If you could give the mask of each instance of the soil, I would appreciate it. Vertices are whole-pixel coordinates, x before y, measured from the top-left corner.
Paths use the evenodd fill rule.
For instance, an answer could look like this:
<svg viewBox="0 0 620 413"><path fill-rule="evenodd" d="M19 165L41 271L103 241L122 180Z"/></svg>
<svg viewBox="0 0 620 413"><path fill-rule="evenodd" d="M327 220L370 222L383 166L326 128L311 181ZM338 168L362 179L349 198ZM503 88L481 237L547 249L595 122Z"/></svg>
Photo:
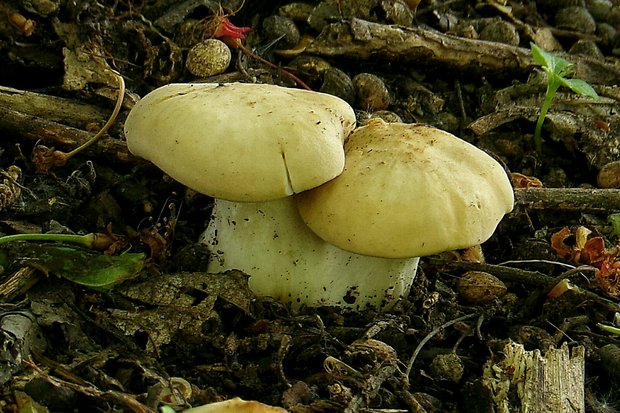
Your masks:
<svg viewBox="0 0 620 413"><path fill-rule="evenodd" d="M164 404L175 411L238 397L298 412L382 411L445 412L499 412L487 371L501 359L507 343L520 343L527 351L584 347L586 411L611 412L620 407L619 379L620 269L618 254L620 195L619 49L620 4L611 0L508 2L370 0L309 2L173 1L6 1L0 5L0 117L1 145L0 231L5 234L101 234L107 241L104 253L40 241L2 243L0 286L0 411L158 411ZM454 134L488 152L505 167L515 185L515 206L481 248L423 257L410 294L389 311L349 311L332 307L292 309L271 299L253 296L242 273L207 274L208 250L197 241L209 220L213 199L184 188L148 162L131 155L124 144L123 122L137 98L166 83L195 81L256 82L308 88L341 96L357 110L359 124L373 117L430 124ZM541 151L536 149L534 133L548 78L531 56L530 41L575 65L571 76L589 82L600 97L597 101L560 87L545 121ZM198 78L184 67L190 47L214 35L228 41L233 58L225 72ZM117 73L121 74L127 89L121 111L101 140L67 161L61 157L101 130L117 102L119 83ZM218 35L212 27L223 18L252 29L239 43ZM510 411L518 411L519 397L513 387L509 396ZM101 256L123 257L109 264Z"/></svg>

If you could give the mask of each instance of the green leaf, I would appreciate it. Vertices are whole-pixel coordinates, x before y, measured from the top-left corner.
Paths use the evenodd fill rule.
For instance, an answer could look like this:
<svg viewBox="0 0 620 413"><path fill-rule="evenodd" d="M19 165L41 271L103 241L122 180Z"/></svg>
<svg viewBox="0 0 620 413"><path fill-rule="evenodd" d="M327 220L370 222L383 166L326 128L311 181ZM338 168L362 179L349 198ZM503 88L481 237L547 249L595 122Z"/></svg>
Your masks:
<svg viewBox="0 0 620 413"><path fill-rule="evenodd" d="M13 264L30 265L45 271L67 279L78 284L94 288L109 288L127 279L134 277L144 267L145 255L140 253L127 253L117 256L110 256L83 249L54 244L37 244L25 242L15 242L2 248L3 252L0 257L9 257L9 261Z"/></svg>
<svg viewBox="0 0 620 413"><path fill-rule="evenodd" d="M544 68L546 68L551 72L561 77L567 76L573 73L573 64L564 59L547 52L537 46L533 43L531 43L531 49L532 55L535 61Z"/></svg>
<svg viewBox="0 0 620 413"><path fill-rule="evenodd" d="M599 99L599 97L595 90L586 82L580 79L567 79L561 78L560 80L561 84L569 88L576 93L582 96L588 97L594 99Z"/></svg>
<svg viewBox="0 0 620 413"><path fill-rule="evenodd" d="M544 67L551 68L552 64L552 60L553 56L546 52L531 41L531 52L535 62Z"/></svg>
<svg viewBox="0 0 620 413"><path fill-rule="evenodd" d="M608 216L608 222L612 224L613 232L616 237L620 237L620 213L613 213Z"/></svg>
<svg viewBox="0 0 620 413"><path fill-rule="evenodd" d="M78 257L82 259L86 258L86 261L81 263L74 261L69 264L65 261L61 269L52 272L75 283L94 288L109 288L137 275L138 272L143 268L145 260L145 255L140 253L127 253L117 256L112 256L101 254L93 255L89 258L79 254L85 252L68 248L64 253L66 258L74 259ZM55 253L61 255L59 250Z"/></svg>
<svg viewBox="0 0 620 413"><path fill-rule="evenodd" d="M552 69L559 77L563 77L570 76L574 73L574 65L567 61L558 57L554 57L553 67Z"/></svg>

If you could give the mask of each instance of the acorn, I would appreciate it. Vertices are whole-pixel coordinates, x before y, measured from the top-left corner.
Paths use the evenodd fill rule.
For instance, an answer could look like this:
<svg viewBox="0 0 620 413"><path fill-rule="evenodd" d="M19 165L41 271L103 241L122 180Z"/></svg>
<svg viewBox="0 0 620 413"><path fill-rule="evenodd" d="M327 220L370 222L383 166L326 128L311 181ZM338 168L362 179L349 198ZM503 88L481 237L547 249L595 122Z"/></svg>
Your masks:
<svg viewBox="0 0 620 413"><path fill-rule="evenodd" d="M457 284L457 291L463 300L470 304L477 305L483 305L503 296L507 291L507 287L500 279L489 273L480 271L469 271L462 275Z"/></svg>

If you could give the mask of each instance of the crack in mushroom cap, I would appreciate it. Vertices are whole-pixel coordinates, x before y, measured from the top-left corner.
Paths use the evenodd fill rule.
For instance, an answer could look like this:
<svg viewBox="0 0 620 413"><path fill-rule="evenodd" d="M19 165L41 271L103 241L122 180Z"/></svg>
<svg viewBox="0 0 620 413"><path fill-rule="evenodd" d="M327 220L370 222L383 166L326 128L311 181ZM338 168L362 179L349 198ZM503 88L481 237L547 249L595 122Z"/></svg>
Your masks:
<svg viewBox="0 0 620 413"><path fill-rule="evenodd" d="M232 201L266 201L280 198L318 186L340 174L344 166L343 140L355 128L355 115L352 108L344 101L334 96L321 93L262 84L197 84L172 84L156 89L139 101L130 113L125 124L125 133L129 150L135 155L149 160L177 181L203 194Z"/></svg>
<svg viewBox="0 0 620 413"><path fill-rule="evenodd" d="M469 247L483 242L491 236L502 217L512 209L514 201L513 190L506 173L499 163L478 148L444 131L422 124L387 123L374 118L368 125L357 129L348 137L345 146L346 165L343 174L319 187L295 196L302 219L318 236L338 247L359 254L390 258L399 258L429 255L449 250Z"/></svg>

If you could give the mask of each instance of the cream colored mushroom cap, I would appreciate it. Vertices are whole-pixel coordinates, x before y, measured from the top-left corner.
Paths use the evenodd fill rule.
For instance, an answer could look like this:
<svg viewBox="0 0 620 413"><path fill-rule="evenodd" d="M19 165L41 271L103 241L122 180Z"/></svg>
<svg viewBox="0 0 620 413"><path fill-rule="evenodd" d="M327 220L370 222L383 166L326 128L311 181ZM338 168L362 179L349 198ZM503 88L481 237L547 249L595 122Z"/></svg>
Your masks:
<svg viewBox="0 0 620 413"><path fill-rule="evenodd" d="M423 124L386 123L380 120L372 120L369 124L354 131L345 142L346 165L342 174L324 185L296 196L300 213L304 221L318 236L338 247L359 254L390 258L399 258L428 255L448 250L468 247L481 243L489 238L504 215L512 209L514 200L512 187L505 171L494 159L474 146L448 133Z"/></svg>
<svg viewBox="0 0 620 413"><path fill-rule="evenodd" d="M266 201L280 198L318 186L340 174L344 166L343 140L355 126L355 116L352 108L344 101L334 96L321 93L261 84L197 84L171 84L154 90L139 101L130 112L125 124L125 133L129 150L135 155L149 160L177 181L203 194L232 201Z"/></svg>

